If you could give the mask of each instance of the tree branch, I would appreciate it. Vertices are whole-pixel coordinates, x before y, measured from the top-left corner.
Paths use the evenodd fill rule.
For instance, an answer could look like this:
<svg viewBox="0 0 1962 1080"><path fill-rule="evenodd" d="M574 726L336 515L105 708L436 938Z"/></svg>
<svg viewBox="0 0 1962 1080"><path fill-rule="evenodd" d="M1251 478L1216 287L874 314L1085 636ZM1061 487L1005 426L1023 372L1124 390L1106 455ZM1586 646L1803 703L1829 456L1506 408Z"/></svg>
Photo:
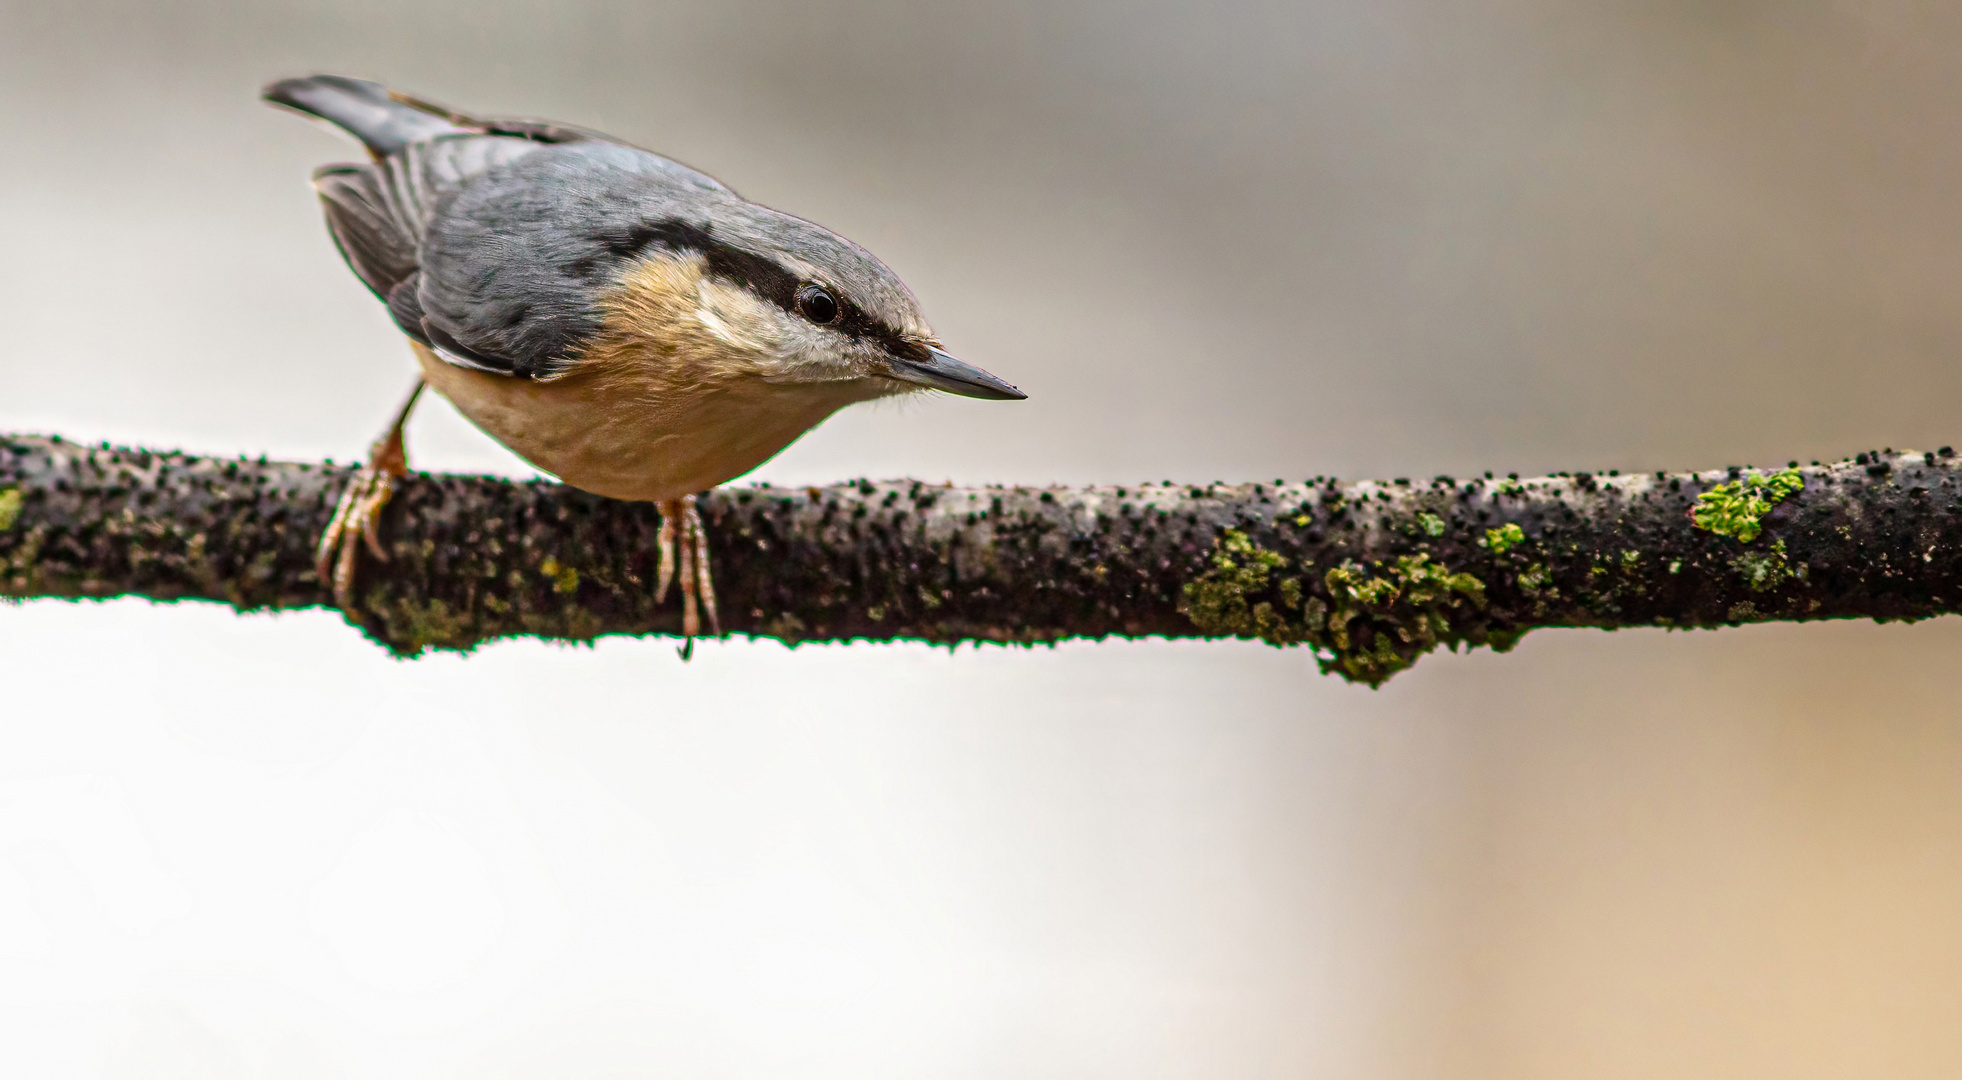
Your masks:
<svg viewBox="0 0 1962 1080"><path fill-rule="evenodd" d="M1706 627L1756 621L1859 617L1912 621L1962 606L1962 468L1948 449L1928 454L1886 453L1790 470L1421 481L1007 488L862 481L819 488L722 488L702 497L724 628L790 642L862 639L1038 643L1082 636L1253 637L1312 648L1324 669L1375 685L1439 644L1507 647L1538 626ZM329 465L199 458L179 453L82 446L55 438L0 437L0 596L85 598L125 595L224 602L242 611L331 605L312 567L313 546L351 469ZM678 603L653 604L659 518L651 505L610 501L552 483L420 474L402 484L384 519L387 563L364 556L352 618L370 638L403 657L517 635L585 641L604 634L679 633Z"/></svg>

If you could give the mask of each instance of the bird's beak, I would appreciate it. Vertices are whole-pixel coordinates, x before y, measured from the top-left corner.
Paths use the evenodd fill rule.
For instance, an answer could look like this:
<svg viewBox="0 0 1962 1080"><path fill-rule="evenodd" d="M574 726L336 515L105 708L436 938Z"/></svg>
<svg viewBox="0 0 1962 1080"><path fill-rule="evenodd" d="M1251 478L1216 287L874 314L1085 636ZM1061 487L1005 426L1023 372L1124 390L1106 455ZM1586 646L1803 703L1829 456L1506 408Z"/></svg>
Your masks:
<svg viewBox="0 0 1962 1080"><path fill-rule="evenodd" d="M894 358L891 364L892 376L899 380L968 397L995 400L1020 400L1028 397L1025 393L985 371L963 362L936 347L926 346L926 359Z"/></svg>

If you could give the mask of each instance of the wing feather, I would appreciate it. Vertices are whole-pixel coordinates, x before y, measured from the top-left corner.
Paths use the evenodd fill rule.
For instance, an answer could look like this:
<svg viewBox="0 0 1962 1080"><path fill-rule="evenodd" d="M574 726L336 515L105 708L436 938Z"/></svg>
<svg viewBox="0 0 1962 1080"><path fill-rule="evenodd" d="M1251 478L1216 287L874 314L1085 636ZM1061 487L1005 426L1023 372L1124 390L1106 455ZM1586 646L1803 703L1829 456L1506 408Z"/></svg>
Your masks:
<svg viewBox="0 0 1962 1080"><path fill-rule="evenodd" d="M373 164L329 166L314 175L331 233L351 268L387 305L392 318L405 333L457 366L525 378L550 378L565 371L600 324L594 301L639 254L640 244L622 240L645 233L647 221L672 219L686 208L741 200L715 178L611 136L550 121L472 117L374 84L326 75L274 84L268 98L323 117L360 135L375 157Z"/></svg>
<svg viewBox="0 0 1962 1080"><path fill-rule="evenodd" d="M330 232L354 273L380 297L386 298L397 285L415 272L419 264L417 238L394 211L394 202L374 167L349 165L325 167L314 174L314 185L322 201Z"/></svg>

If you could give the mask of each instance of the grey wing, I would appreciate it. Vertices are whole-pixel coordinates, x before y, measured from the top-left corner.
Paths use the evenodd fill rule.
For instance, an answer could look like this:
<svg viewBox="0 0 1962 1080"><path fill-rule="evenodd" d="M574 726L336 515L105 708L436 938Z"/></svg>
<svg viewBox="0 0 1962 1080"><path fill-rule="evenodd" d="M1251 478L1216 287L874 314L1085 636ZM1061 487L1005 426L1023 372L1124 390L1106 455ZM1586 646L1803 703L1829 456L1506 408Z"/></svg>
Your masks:
<svg viewBox="0 0 1962 1080"><path fill-rule="evenodd" d="M609 142L594 140L552 146L487 172L443 199L430 216L423 236L416 302L432 346L456 362L527 378L547 379L566 372L602 325L598 302L649 243L648 226L719 203L741 201L713 179L653 154Z"/></svg>
<svg viewBox="0 0 1962 1080"><path fill-rule="evenodd" d="M265 92L266 99L333 123L360 139L375 159L372 164L329 166L314 174L332 235L353 271L381 298L400 329L453 364L516 376L545 379L565 369L599 324L595 304L623 263L647 243L641 211L679 195L697 205L740 199L711 177L609 136L547 121L475 119L366 81L328 74L274 82Z"/></svg>
<svg viewBox="0 0 1962 1080"><path fill-rule="evenodd" d="M354 272L384 301L398 328L452 364L499 374L544 380L564 372L601 324L596 301L646 243L643 224L681 206L741 200L713 178L649 152L597 138L555 143L513 136L460 133L409 145L373 164L333 166L315 173L331 231Z"/></svg>
<svg viewBox="0 0 1962 1080"><path fill-rule="evenodd" d="M451 343L449 348L426 326L418 300L424 239L435 209L472 180L541 148L536 141L471 134L449 136L413 144L370 165L331 165L316 171L313 181L324 206L330 233L356 275L387 304L391 317L407 335L450 355L452 361L495 371L508 366Z"/></svg>
<svg viewBox="0 0 1962 1080"><path fill-rule="evenodd" d="M404 219L377 165L334 165L317 170L312 180L323 204L330 233L355 274L382 299L418 269L418 229L413 221Z"/></svg>

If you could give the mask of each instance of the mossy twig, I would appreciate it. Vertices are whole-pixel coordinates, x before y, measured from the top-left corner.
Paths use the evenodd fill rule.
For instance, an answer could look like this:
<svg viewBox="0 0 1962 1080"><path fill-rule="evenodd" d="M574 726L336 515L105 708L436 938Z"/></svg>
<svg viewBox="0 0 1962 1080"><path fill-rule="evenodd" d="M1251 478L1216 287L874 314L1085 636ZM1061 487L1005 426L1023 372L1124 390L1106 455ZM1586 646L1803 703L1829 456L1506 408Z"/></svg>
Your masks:
<svg viewBox="0 0 1962 1080"><path fill-rule="evenodd" d="M812 488L730 487L702 498L726 629L795 643L859 639L1036 643L1115 636L1247 637L1313 649L1325 670L1375 685L1440 645L1507 647L1538 626L1714 626L1772 619L1931 617L1962 606L1962 468L1947 450L1928 454L1886 453L1768 473L1738 468L1699 473L1372 481L1021 488L862 481ZM0 436L0 596L85 598L124 595L217 601L248 611L330 604L312 569L312 545L351 469L329 465L210 459L176 453L83 446L51 438ZM404 482L383 523L390 560L363 562L352 622L400 656L522 634L581 642L606 634L678 633L679 611L653 604L659 520L652 506L604 500L551 483L419 474Z"/></svg>

